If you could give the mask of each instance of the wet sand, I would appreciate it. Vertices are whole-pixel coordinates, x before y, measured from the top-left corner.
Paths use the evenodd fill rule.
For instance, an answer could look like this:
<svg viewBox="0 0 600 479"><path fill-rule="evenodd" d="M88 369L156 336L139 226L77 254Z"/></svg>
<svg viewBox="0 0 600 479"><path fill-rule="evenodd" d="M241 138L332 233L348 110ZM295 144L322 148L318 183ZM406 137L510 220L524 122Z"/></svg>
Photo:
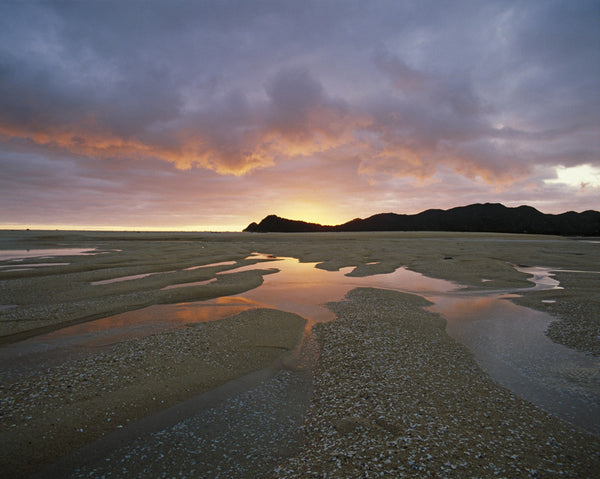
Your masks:
<svg viewBox="0 0 600 479"><path fill-rule="evenodd" d="M600 467L600 441L576 430L515 396L482 373L466 348L447 336L444 322L438 316L420 309L428 303L415 296L384 290L356 289L349 294L347 300L329 305L339 317L336 321L314 327L321 348L319 361L314 373L314 390L301 452L278 467L275 478L336 477L594 477Z"/></svg>
<svg viewBox="0 0 600 479"><path fill-rule="evenodd" d="M149 305L206 299L241 293L261 284L263 275L273 273L268 261L258 270L218 276L224 271L260 261L246 258L254 251L298 258L328 270L355 265L355 275L383 274L403 265L428 276L455 281L476 288L528 287L531 283L511 265L543 266L591 273L556 273L565 289L527 293L515 302L553 314L557 318L547 333L554 340L589 354L600 355L600 278L600 245L561 238L511 235L428 233L322 234L308 235L97 233L24 232L1 235L5 249L68 247L99 248L104 254L47 258L39 263L71 263L12 271L0 267L0 305L13 307L0 309L0 341L7 343L43 332ZM498 472L513 477L544 477L562 469L567 475L585 477L600 467L598 440L581 433L503 390L478 368L466 350L448 337L439 318L422 310L422 298L361 288L333 308L338 320L315 328L322 354L314 372L315 392L306 424L306 448L280 468L281 477L305 477L321 471L343 476L368 469L390 475L403 473L484 477ZM304 325L302 318L277 311L257 310L226 320L122 342L96 352L89 351L1 383L2 464L9 477L20 477L120 427L242 375L267 367L297 344ZM92 285L96 281L157 272L131 281ZM217 282L162 291L171 284L210 280L216 277Z"/></svg>
<svg viewBox="0 0 600 479"><path fill-rule="evenodd" d="M173 284L212 280L215 274L260 261L243 259L255 251L281 256L293 256L304 262L319 262L318 267L328 270L357 266L355 276L390 272L402 265L431 277L445 279L480 289L494 289L531 286L526 274L517 272L512 265L541 266L571 271L600 271L600 244L550 236L459 233L248 234L61 232L3 232L1 246L6 249L26 248L79 247L99 248L104 254L47 258L44 263L70 261L69 265L6 271L7 261L0 262L0 306L20 305L19 307L0 310L0 343L10 342L66 325L107 316L153 304L201 300L239 293L257 287L273 265L264 262L265 269L218 276L216 282L187 288L160 290ZM600 355L600 319L596 313L600 300L600 276L595 274L557 272L560 283L568 283L567 289L548 292L533 292L518 301L522 304L553 314L558 320L549 330L552 339L577 349ZM159 273L136 280L98 285L90 283L114 278L147 273ZM186 270L191 267L218 263L235 260L236 264Z"/></svg>
<svg viewBox="0 0 600 479"><path fill-rule="evenodd" d="M269 367L295 348L304 328L305 320L295 315L274 310L254 309L220 321L196 324L187 328L124 341L102 351L71 360L65 358L61 364L35 370L15 381L2 381L0 396L2 401L1 462L5 477L23 477L97 439L112 431L123 428L137 420L154 414L251 372Z"/></svg>

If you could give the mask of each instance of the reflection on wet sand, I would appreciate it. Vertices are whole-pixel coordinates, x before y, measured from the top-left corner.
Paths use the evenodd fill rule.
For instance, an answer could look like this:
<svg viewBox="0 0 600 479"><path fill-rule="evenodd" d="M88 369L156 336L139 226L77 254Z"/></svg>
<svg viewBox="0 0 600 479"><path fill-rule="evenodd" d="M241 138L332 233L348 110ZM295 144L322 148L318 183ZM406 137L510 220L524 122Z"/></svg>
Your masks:
<svg viewBox="0 0 600 479"><path fill-rule="evenodd" d="M447 331L449 335L467 346L474 355L480 366L502 385L547 410L588 431L600 436L600 359L576 351L553 342L545 335L545 331L552 319L549 315L513 303L509 300L515 294L497 295L488 296L439 296L427 298L435 304L427 309L442 315L447 321ZM557 286L547 282L548 289Z"/></svg>
<svg viewBox="0 0 600 479"><path fill-rule="evenodd" d="M257 263L217 273L218 277L255 269L277 268L278 273L265 275L261 286L239 295L197 302L153 306L62 329L5 348L1 356L39 352L73 348L83 351L87 348L109 345L132 337L143 336L196 323L217 320L254 308L272 308L297 314L307 319L304 342L310 336L312 324L334 320L334 314L326 307L326 303L341 301L350 290L359 287L388 289L421 295L432 302L431 310L438 313L447 320L447 333L469 347L483 368L506 387L596 434L600 434L600 377L600 361L552 342L543 334L552 317L508 301L522 291L560 289L559 283L546 268L516 268L533 276L531 288L480 292L461 290L460 286L448 281L430 278L402 267L391 273L361 277L349 276L355 268L343 268L338 271L329 271L315 267L317 263L302 263L293 258L279 258L255 254L246 259L261 260ZM216 281L212 279L208 281L170 286L176 288Z"/></svg>
<svg viewBox="0 0 600 479"><path fill-rule="evenodd" d="M500 300L518 296L508 294L499 297L498 295L486 296L480 296L472 295L459 297L443 296L438 296L429 298L435 305L427 309L429 309L442 315L448 322L447 331L449 332L454 328L460 328L467 322L474 321L488 317L496 317L501 312L505 312L507 308L506 302Z"/></svg>
<svg viewBox="0 0 600 479"><path fill-rule="evenodd" d="M217 280L215 278L211 278L211 279L206 280L183 283L170 285L160 289L163 291L180 288L182 287L199 286L206 285L212 283Z"/></svg>
<svg viewBox="0 0 600 479"><path fill-rule="evenodd" d="M263 276L263 284L259 287L234 297L226 297L202 302L205 308L216 302L235 302L241 299L249 300L253 303L294 313L304 317L311 325L317 322L326 322L334 319L335 315L326 307L326 303L340 301L352 289L358 287L370 287L400 290L405 292L422 293L432 292L443 293L455 290L459 287L451 282L427 277L401 267L392 273L359 277L347 276L355 269L352 267L342 268L338 271L329 271L314 267L317 263L303 263L294 258L275 258L269 255L252 255L251 259L274 260L265 264L279 269L277 274ZM241 267L218 274L217 277L262 268L265 262ZM213 280L202 282L175 285L171 287L182 287L200 284L207 284Z"/></svg>
<svg viewBox="0 0 600 479"><path fill-rule="evenodd" d="M18 374L10 365L18 368L29 363L22 360L23 356L31 354L42 355L44 361L60 362L74 354L80 355L130 338L146 336L195 323L219 320L249 309L260 308L272 308L297 314L307 319L304 342L310 337L313 323L333 320L336 316L326 307L326 303L342 300L348 291L357 287L373 287L400 290L417 293L437 292L442 293L454 290L458 287L452 282L430 278L401 267L393 273L359 277L346 276L355 268L349 267L334 272L316 268L316 263L302 263L294 258L276 258L271 255L254 254L246 259L261 261L256 263L216 274L220 276L256 269L264 269L266 265L277 268L278 273L263 276L263 285L240 295L196 302L160 305L155 305L68 327L4 347L0 351L0 357L10 374ZM190 285L183 284L172 287L185 287ZM214 279L202 283L212 283Z"/></svg>
<svg viewBox="0 0 600 479"><path fill-rule="evenodd" d="M221 266L227 266L236 264L236 261L225 261L223 262L213 263L185 268L184 267L184 271L188 271L205 268Z"/></svg>
<svg viewBox="0 0 600 479"><path fill-rule="evenodd" d="M426 277L402 267L393 273L361 277L346 276L354 269L350 267L333 272L315 268L316 263L302 263L293 258L274 258L269 255L254 255L248 258L268 261L225 271L217 276L264 268L265 264L276 267L279 273L263 276L263 285L240 295L196 302L152 306L68 327L24 341L13 346L25 350L45 350L71 346L97 346L111 344L124 339L151 334L194 323L218 320L251 308L272 308L294 313L304 317L308 322L307 330L316 322L332 321L336 316L325 306L327 302L341 301L350 289L358 287L373 287L399 290L418 293L436 292L441 293L454 290L458 287L450 282ZM212 283L215 279L172 286L165 289Z"/></svg>
<svg viewBox="0 0 600 479"><path fill-rule="evenodd" d="M155 272L153 273L146 273L121 277L113 278L105 280L96 281L89 283L92 285L99 285L110 284L114 283L139 279L153 275L162 273L160 272Z"/></svg>
<svg viewBox="0 0 600 479"><path fill-rule="evenodd" d="M239 313L248 309L265 306L243 298L218 298L208 301L162 305L156 305L64 328L18 343L18 347L22 350L25 343L30 343L30 350L46 350L64 347L76 346L95 347L112 344L130 338L144 336L161 332L195 323L219 320ZM4 348L9 349L13 346L9 345Z"/></svg>

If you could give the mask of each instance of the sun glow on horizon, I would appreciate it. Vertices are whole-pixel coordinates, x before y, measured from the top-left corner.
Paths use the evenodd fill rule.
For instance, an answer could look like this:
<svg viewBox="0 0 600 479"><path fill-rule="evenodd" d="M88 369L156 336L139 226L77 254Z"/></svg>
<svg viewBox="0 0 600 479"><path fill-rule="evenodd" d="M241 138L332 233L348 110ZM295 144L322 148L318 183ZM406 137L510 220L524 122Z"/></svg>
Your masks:
<svg viewBox="0 0 600 479"><path fill-rule="evenodd" d="M328 203L306 200L299 200L291 204L287 204L277 209L277 215L284 218L329 226L343 223L348 220L342 218L337 208L332 201Z"/></svg>

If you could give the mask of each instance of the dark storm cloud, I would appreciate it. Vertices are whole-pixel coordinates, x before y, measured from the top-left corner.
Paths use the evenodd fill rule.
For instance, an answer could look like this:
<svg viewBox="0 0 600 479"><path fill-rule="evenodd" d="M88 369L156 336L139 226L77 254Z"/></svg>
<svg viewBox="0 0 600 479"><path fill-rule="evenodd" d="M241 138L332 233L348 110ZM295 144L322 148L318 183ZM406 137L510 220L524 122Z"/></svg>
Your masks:
<svg viewBox="0 0 600 479"><path fill-rule="evenodd" d="M6 174L27 183L26 170L40 164L57 166L76 180L93 158L98 172L109 171L118 163L135 184L135 169L162 159L182 169L197 168L225 175L255 175L264 170L270 179L289 168L289 162L307 162L313 170L334 168L338 179L361 189L363 180L385 186L385 175L433 182L438 174L461 183L483 181L495 188L506 188L527 178L538 185L555 175L555 166L600 165L600 31L597 27L600 5L597 1L464 1L429 1L305 1L191 1L5 2L0 4L0 135Z"/></svg>

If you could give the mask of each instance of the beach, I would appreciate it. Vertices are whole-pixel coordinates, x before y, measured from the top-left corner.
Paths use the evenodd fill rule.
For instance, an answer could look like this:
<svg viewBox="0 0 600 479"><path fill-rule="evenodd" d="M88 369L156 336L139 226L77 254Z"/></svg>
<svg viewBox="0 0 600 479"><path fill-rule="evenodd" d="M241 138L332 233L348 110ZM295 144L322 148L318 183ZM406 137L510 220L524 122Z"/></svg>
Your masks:
<svg viewBox="0 0 600 479"><path fill-rule="evenodd" d="M500 387L479 369L468 351L444 333L444 324L437 316L422 311L423 300L387 291L354 290L344 302L331 305L339 317L335 322L319 325L315 331L322 346L320 359L315 372L315 387L302 451L277 469L276 477L517 477L592 477L598 471L600 443L543 412Z"/></svg>
<svg viewBox="0 0 600 479"><path fill-rule="evenodd" d="M259 234L60 232L7 232L2 235L3 250L75 248L96 253L0 261L0 342L4 351L32 344L27 355L2 361L2 464L9 477L21 477L38 472L86 445L169 408L235 380L271 368L274 373L299 370L297 352L306 333L307 318L282 309L251 307L211 322L183 321L171 328L119 336L98 345L71 345L65 349L45 350L30 342L43 335L59 335L68 326L92 324L95 320L155 306L214 300L238 295L262 286L266 278L277 279L277 257L291 257L329 272L351 267L350 277L363 278L390 273L402 267L429 277L460 284L465 291L532 287L532 283L518 267L549 267L563 289L531 290L509 300L553 316L546 334L551 340L592 357L600 356L600 245L589 240L545 236L450 233ZM273 459L246 469L261 477L360 477L368 471L371 476L507 477L591 477L600 467L600 440L509 392L481 369L468 349L445 333L446 320L424 308L430 303L418 295L361 287L326 305L337 319L312 327L315 352L311 357L312 397L299 396L305 415L295 444L273 454Z"/></svg>

